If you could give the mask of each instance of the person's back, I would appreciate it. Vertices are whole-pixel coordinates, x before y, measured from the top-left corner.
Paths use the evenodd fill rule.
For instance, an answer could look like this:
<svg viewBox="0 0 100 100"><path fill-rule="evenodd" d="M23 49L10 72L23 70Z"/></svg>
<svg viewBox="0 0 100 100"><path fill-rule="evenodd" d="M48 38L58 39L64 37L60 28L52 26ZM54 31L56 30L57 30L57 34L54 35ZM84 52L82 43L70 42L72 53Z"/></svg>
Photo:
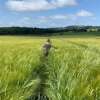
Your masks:
<svg viewBox="0 0 100 100"><path fill-rule="evenodd" d="M43 50L44 56L48 56L50 50L52 46L50 39L49 38L43 46Z"/></svg>

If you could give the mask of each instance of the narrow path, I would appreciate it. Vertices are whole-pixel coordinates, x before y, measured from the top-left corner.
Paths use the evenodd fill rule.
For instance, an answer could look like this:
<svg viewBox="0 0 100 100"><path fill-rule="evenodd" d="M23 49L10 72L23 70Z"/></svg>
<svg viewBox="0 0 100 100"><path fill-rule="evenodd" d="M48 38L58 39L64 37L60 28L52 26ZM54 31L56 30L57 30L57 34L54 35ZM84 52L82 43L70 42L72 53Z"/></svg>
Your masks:
<svg viewBox="0 0 100 100"><path fill-rule="evenodd" d="M49 100L49 99L46 94L45 92L47 88L48 87L46 83L47 83L48 77L48 67L47 69L46 64L48 59L45 57L40 57L40 63L33 72L33 76L34 75L40 79L40 82L35 90L36 91L32 91L34 92L32 96L25 100Z"/></svg>
<svg viewBox="0 0 100 100"><path fill-rule="evenodd" d="M70 43L77 46L81 47L85 49L87 49L90 51L91 49L92 52L96 52L94 53L100 54L100 49L99 51L96 47L92 47L90 50L88 49L89 47L89 46L85 44L73 42L71 41L67 41Z"/></svg>

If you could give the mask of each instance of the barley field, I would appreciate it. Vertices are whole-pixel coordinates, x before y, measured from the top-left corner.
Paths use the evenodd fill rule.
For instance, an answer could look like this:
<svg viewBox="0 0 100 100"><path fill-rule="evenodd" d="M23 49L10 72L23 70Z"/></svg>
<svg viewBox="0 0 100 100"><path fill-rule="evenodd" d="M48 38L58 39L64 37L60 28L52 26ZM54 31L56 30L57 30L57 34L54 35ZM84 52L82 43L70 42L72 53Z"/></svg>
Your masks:
<svg viewBox="0 0 100 100"><path fill-rule="evenodd" d="M42 46L45 42L47 38L48 37L34 37L12 36L0 36L0 100L28 100L32 96L36 95L37 88L40 86L39 84L44 82L45 86L43 87L43 91L46 96L51 100L100 100L100 38L98 37L61 37L55 38L57 37L51 37L52 43L57 49L52 48L48 57L49 58L44 58L42 53ZM47 99L42 99L45 100Z"/></svg>

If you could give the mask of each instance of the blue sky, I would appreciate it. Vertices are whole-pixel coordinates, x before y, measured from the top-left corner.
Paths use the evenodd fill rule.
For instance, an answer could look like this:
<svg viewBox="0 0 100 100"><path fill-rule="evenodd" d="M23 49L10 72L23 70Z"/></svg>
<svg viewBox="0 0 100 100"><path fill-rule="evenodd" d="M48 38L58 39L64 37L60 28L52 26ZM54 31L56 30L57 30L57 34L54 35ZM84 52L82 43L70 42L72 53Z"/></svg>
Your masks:
<svg viewBox="0 0 100 100"><path fill-rule="evenodd" d="M36 27L61 27L71 25L100 25L100 12L99 14L100 9L99 4L100 6L100 0L0 0L0 26L19 26Z"/></svg>

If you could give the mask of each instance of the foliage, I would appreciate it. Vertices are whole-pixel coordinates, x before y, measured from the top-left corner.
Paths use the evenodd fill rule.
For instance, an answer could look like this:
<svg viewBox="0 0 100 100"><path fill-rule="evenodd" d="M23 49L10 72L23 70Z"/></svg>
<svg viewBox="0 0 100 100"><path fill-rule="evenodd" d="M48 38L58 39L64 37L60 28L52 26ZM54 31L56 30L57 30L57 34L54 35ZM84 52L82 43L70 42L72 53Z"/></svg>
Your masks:
<svg viewBox="0 0 100 100"><path fill-rule="evenodd" d="M80 35L78 34L83 35L84 35L85 32L85 35L96 35L94 34L100 35L99 31L100 33L100 27L98 26L99 27L95 26L67 26L69 27L54 28L35 28L21 27L1 27L0 30L0 35L33 35L42 36L40 35L44 36L48 36L49 34L49 36L54 35L69 35L69 33L73 34L74 35Z"/></svg>

